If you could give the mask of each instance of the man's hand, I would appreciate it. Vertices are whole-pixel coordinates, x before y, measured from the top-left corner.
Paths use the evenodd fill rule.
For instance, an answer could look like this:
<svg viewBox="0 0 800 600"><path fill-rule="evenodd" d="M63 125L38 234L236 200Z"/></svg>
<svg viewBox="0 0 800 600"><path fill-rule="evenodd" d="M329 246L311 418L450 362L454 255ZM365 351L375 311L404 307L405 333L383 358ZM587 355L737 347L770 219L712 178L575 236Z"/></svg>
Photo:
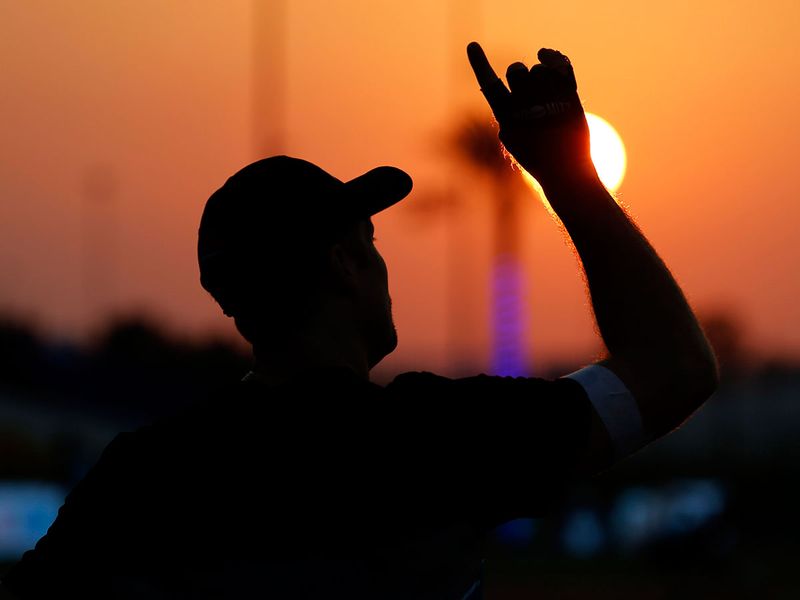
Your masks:
<svg viewBox="0 0 800 600"><path fill-rule="evenodd" d="M577 85L572 66L568 58L556 50L542 48L538 53L539 62L529 70L522 62L515 62L508 67L506 74L508 88L496 74L479 43L473 42L467 46L468 58L481 89L499 124L499 139L517 162L543 185L577 177L596 178L596 172L590 156L588 127L577 91Z"/></svg>

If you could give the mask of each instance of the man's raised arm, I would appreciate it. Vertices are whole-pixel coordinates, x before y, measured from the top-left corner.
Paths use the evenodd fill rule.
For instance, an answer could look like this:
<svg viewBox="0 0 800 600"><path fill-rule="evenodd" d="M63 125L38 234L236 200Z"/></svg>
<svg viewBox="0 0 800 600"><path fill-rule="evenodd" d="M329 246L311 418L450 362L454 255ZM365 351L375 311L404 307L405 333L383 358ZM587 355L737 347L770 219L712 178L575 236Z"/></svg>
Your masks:
<svg viewBox="0 0 800 600"><path fill-rule="evenodd" d="M718 381L716 359L683 293L650 244L600 182L589 153L589 134L571 63L562 53L544 48L538 52L539 63L529 69L521 63L513 63L507 70L508 89L494 72L480 46L474 42L466 48L472 68L500 126L499 137L513 158L540 182L549 203L565 227L579 255L586 277L596 320L609 354L589 375L602 380L606 368L625 385L614 389L614 381L600 382L599 389L611 390L607 398L592 398L596 410L591 441L583 468L591 473L599 471L618 458L679 426L714 392ZM638 433L629 431L639 423L642 428Z"/></svg>

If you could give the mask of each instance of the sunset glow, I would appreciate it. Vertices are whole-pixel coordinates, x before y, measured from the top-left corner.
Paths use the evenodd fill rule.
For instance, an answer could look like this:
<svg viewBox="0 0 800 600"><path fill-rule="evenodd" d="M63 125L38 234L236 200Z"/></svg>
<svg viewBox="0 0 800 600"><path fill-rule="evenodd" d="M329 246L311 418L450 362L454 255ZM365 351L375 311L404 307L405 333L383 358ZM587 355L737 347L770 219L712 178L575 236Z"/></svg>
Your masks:
<svg viewBox="0 0 800 600"><path fill-rule="evenodd" d="M380 367L387 372L411 368L453 374L488 368L491 354L490 317L494 198L483 176L442 144L444 136L470 115L493 120L465 55L468 42L479 41L500 77L514 60L533 65L539 47L557 48L571 57L583 105L611 122L623 137L596 146L603 134L590 114L594 160L608 190L624 194L625 204L700 312L736 314L747 343L765 356L800 358L799 253L795 230L800 214L793 164L798 153L800 114L793 105L800 92L798 42L799 3L659 3L533 3L513 0L497 11L490 2L339 2L231 0L225 3L8 2L2 12L5 88L0 103L6 119L0 151L0 236L5 243L0 259L0 307L4 314L31 320L49 337L87 341L116 313L150 313L181 334L203 336L209 332L240 340L232 323L199 285L195 239L203 203L231 174L252 160L283 153L311 160L344 181L379 165L396 165L413 176L415 184L408 201L375 217L378 236L389 268L400 346ZM519 262L529 274L525 280L526 341L538 367L591 359L598 345L596 330L574 254L531 196L518 207ZM417 199L447 196L455 209L418 216L413 207ZM114 185L87 190L86 182L99 173ZM625 150L631 153L631 169L625 172Z"/></svg>
<svg viewBox="0 0 800 600"><path fill-rule="evenodd" d="M625 175L627 160L625 148L621 138L615 129L606 120L592 113L585 113L590 132L591 144L590 149L593 163L602 182L610 192L614 192L618 190Z"/></svg>

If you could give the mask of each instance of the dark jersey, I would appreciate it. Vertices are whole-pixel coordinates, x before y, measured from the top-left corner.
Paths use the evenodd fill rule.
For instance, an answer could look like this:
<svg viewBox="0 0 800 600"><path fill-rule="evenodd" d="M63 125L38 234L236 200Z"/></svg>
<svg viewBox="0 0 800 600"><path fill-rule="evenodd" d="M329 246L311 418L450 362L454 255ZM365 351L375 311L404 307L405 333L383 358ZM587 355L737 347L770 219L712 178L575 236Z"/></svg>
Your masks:
<svg viewBox="0 0 800 600"><path fill-rule="evenodd" d="M86 598L242 598L465 598L479 595L484 536L491 528L513 518L540 515L559 500L588 441L592 405L577 381L481 376L454 380L427 373L405 373L384 387L359 379L343 368L310 372L286 385L270 386L256 380L244 381L181 414L115 438L86 477L71 491L49 531L2 581L21 598L80 596Z"/></svg>

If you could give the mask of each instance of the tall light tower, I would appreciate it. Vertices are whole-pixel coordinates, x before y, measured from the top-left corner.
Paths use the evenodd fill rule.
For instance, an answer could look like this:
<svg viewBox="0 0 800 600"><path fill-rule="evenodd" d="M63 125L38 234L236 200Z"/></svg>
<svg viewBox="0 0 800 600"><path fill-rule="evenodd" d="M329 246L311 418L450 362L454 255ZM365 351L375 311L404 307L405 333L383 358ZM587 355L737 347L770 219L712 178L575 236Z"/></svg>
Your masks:
<svg viewBox="0 0 800 600"><path fill-rule="evenodd" d="M467 209L465 189L458 183L462 180L461 167L450 160L444 192L447 197L444 226L445 230L446 258L445 286L446 302L446 348L449 359L454 365L463 359L464 346L461 338L465 323L474 318L474 310L470 302L465 302L460 290L463 285L463 278L472 271L469 255L464 253L462 245L463 239L458 214ZM465 59L467 44L480 34L482 20L480 0L449 0L447 7L447 42L446 55L447 81L445 101L451 115L469 114L471 105L470 99L475 90L474 80ZM460 369L467 365L458 365Z"/></svg>

